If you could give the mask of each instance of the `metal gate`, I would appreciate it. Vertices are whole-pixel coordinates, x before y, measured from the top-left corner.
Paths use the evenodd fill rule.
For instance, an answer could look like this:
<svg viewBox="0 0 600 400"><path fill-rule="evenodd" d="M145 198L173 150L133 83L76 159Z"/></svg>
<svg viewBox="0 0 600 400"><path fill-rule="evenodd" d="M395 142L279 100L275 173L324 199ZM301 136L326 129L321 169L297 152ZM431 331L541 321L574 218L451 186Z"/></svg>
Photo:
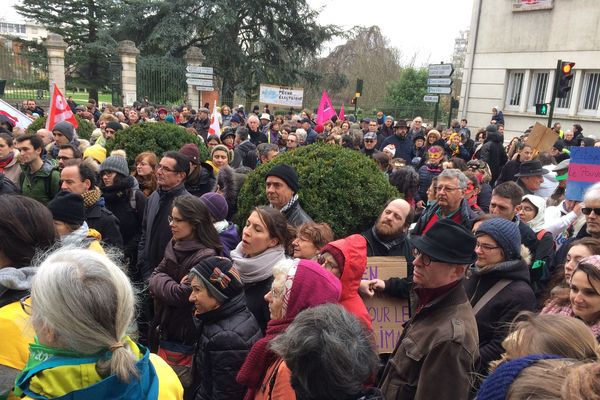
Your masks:
<svg viewBox="0 0 600 400"><path fill-rule="evenodd" d="M183 102L187 88L186 79L186 67L183 59L179 59L167 57L146 56L138 58L137 67L137 93L138 99L146 99L151 103L159 105L171 105L184 103Z"/></svg>
<svg viewBox="0 0 600 400"><path fill-rule="evenodd" d="M119 54L114 54L111 58L109 67L110 81L111 101L114 106L122 107L124 102L122 94L122 65L121 58Z"/></svg>
<svg viewBox="0 0 600 400"><path fill-rule="evenodd" d="M33 53L28 53L26 49L22 48L12 49L0 44L0 97L9 100L21 100L32 99L43 100L49 98L48 88L49 88L47 68L47 63L40 62L38 55Z"/></svg>

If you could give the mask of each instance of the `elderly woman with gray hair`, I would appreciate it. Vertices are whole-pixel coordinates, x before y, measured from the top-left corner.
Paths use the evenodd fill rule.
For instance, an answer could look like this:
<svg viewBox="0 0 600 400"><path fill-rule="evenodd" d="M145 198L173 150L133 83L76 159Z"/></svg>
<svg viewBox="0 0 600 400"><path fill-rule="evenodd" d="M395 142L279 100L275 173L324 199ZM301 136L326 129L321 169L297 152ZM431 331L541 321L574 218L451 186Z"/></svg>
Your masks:
<svg viewBox="0 0 600 400"><path fill-rule="evenodd" d="M306 260L284 260L277 263L273 268L273 279L271 291L264 296L269 305L270 316L265 337L254 344L237 377L237 382L249 388L244 400L257 399L265 399L296 400L296 395L290 383L290 372L282 358L276 355L270 348L271 341L284 332L302 310L326 303L337 303L341 293L341 285L339 280L330 272L326 270L314 261Z"/></svg>
<svg viewBox="0 0 600 400"><path fill-rule="evenodd" d="M30 356L26 366L17 379L15 393L33 399L69 398L158 399L182 399L183 389L175 373L163 360L132 340L127 333L134 320L135 298L133 287L123 270L108 258L93 251L78 249L69 250L61 249L50 255L39 268L32 285L30 304L25 298L21 303L24 311L31 315L31 322L36 334L36 341L30 345Z"/></svg>

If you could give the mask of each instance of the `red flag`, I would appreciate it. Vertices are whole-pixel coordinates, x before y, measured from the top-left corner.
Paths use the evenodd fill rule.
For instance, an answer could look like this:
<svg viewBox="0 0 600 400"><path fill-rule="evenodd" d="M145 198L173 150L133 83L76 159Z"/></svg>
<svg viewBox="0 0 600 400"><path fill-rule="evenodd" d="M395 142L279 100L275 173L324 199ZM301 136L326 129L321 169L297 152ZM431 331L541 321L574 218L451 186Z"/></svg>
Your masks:
<svg viewBox="0 0 600 400"><path fill-rule="evenodd" d="M208 132L209 135L215 135L220 136L220 127L217 113L217 109L216 100L214 102L213 111L211 115L211 121Z"/></svg>
<svg viewBox="0 0 600 400"><path fill-rule="evenodd" d="M12 122L13 126L25 129L31 124L32 120L24 114L6 102L0 99L0 114L5 116Z"/></svg>
<svg viewBox="0 0 600 400"><path fill-rule="evenodd" d="M78 127L78 123L67 102L60 90L55 83L52 92L51 101L48 116L46 123L46 129L52 130L55 124L64 121L68 121L76 128Z"/></svg>
<svg viewBox="0 0 600 400"><path fill-rule="evenodd" d="M317 124L322 124L333 117L336 113L332 105L328 95L326 91L323 92L319 107L317 111Z"/></svg>
<svg viewBox="0 0 600 400"><path fill-rule="evenodd" d="M344 121L345 117L344 103L342 103L339 114L338 113L338 118L340 121Z"/></svg>

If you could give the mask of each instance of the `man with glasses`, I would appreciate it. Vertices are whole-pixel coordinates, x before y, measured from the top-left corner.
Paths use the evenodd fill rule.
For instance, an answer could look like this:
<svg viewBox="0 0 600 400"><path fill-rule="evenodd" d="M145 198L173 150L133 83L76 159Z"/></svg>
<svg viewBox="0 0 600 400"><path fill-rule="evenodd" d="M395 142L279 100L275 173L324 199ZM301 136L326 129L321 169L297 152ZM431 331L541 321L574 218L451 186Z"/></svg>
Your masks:
<svg viewBox="0 0 600 400"><path fill-rule="evenodd" d="M411 319L405 326L401 337L384 370L379 386L387 399L412 399L465 400L469 398L472 374L478 355L478 334L474 314L462 284L466 269L475 261L475 238L469 230L448 218L437 221L423 236L412 236L410 242L413 248L414 262L412 297L416 300L411 305Z"/></svg>
<svg viewBox="0 0 600 400"><path fill-rule="evenodd" d="M361 152L372 159L373 155L380 152L376 147L378 142L377 134L374 132L368 132L364 135L363 142L363 148L361 148Z"/></svg>
<svg viewBox="0 0 600 400"><path fill-rule="evenodd" d="M298 140L298 136L294 133L289 133L287 140L286 147L286 151L291 151L295 150L298 146L299 145Z"/></svg>
<svg viewBox="0 0 600 400"><path fill-rule="evenodd" d="M413 119L408 135L411 140L417 135L421 135L425 136L426 134L425 130L422 125L423 123L422 117L418 116Z"/></svg>
<svg viewBox="0 0 600 400"><path fill-rule="evenodd" d="M63 171L65 164L69 160L73 160L82 159L82 153L79 148L70 143L66 144L60 146L57 158L59 171Z"/></svg>
<svg viewBox="0 0 600 400"><path fill-rule="evenodd" d="M438 176L436 190L436 201L428 208L424 212L419 219L415 227L411 233L413 235L423 235L439 220L446 219L450 219L462 225L469 230L472 228L472 222L478 215L469 207L468 201L463 197L469 181L467 177L458 169L445 169Z"/></svg>

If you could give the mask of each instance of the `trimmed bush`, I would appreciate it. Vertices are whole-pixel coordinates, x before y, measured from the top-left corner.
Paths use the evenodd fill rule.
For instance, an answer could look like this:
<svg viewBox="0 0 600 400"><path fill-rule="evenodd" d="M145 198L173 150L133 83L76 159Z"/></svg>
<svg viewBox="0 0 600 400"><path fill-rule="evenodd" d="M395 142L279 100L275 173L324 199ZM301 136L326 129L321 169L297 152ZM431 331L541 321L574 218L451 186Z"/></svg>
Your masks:
<svg viewBox="0 0 600 400"><path fill-rule="evenodd" d="M265 192L265 175L275 165L284 163L293 166L298 174L300 183L299 198L303 208L316 222L328 222L338 239L368 229L374 222L388 200L399 195L397 190L389 184L386 178L373 161L359 152L332 145L322 144L314 144L309 146L299 148L292 152L282 154L269 163L260 166L248 176L239 194L236 221L239 226L245 226L245 222L254 206L268 204Z"/></svg>
<svg viewBox="0 0 600 400"><path fill-rule="evenodd" d="M134 164L136 156L142 152L149 151L156 153L159 159L164 152L169 151L177 151L185 144L190 143L194 143L198 145L200 152L200 161L204 161L209 157L209 153L206 147L198 137L187 132L185 128L171 123L159 122L155 123L134 124L126 129L117 131L115 139L107 142L107 149L108 153L115 149L122 149L126 151L128 163L131 167Z"/></svg>
<svg viewBox="0 0 600 400"><path fill-rule="evenodd" d="M75 116L78 123L78 127L76 129L78 137L82 139L89 140L94 129L97 129L91 122L76 115ZM47 115L36 119L31 123L27 129L27 134L34 134L40 129L44 128L47 120Z"/></svg>

